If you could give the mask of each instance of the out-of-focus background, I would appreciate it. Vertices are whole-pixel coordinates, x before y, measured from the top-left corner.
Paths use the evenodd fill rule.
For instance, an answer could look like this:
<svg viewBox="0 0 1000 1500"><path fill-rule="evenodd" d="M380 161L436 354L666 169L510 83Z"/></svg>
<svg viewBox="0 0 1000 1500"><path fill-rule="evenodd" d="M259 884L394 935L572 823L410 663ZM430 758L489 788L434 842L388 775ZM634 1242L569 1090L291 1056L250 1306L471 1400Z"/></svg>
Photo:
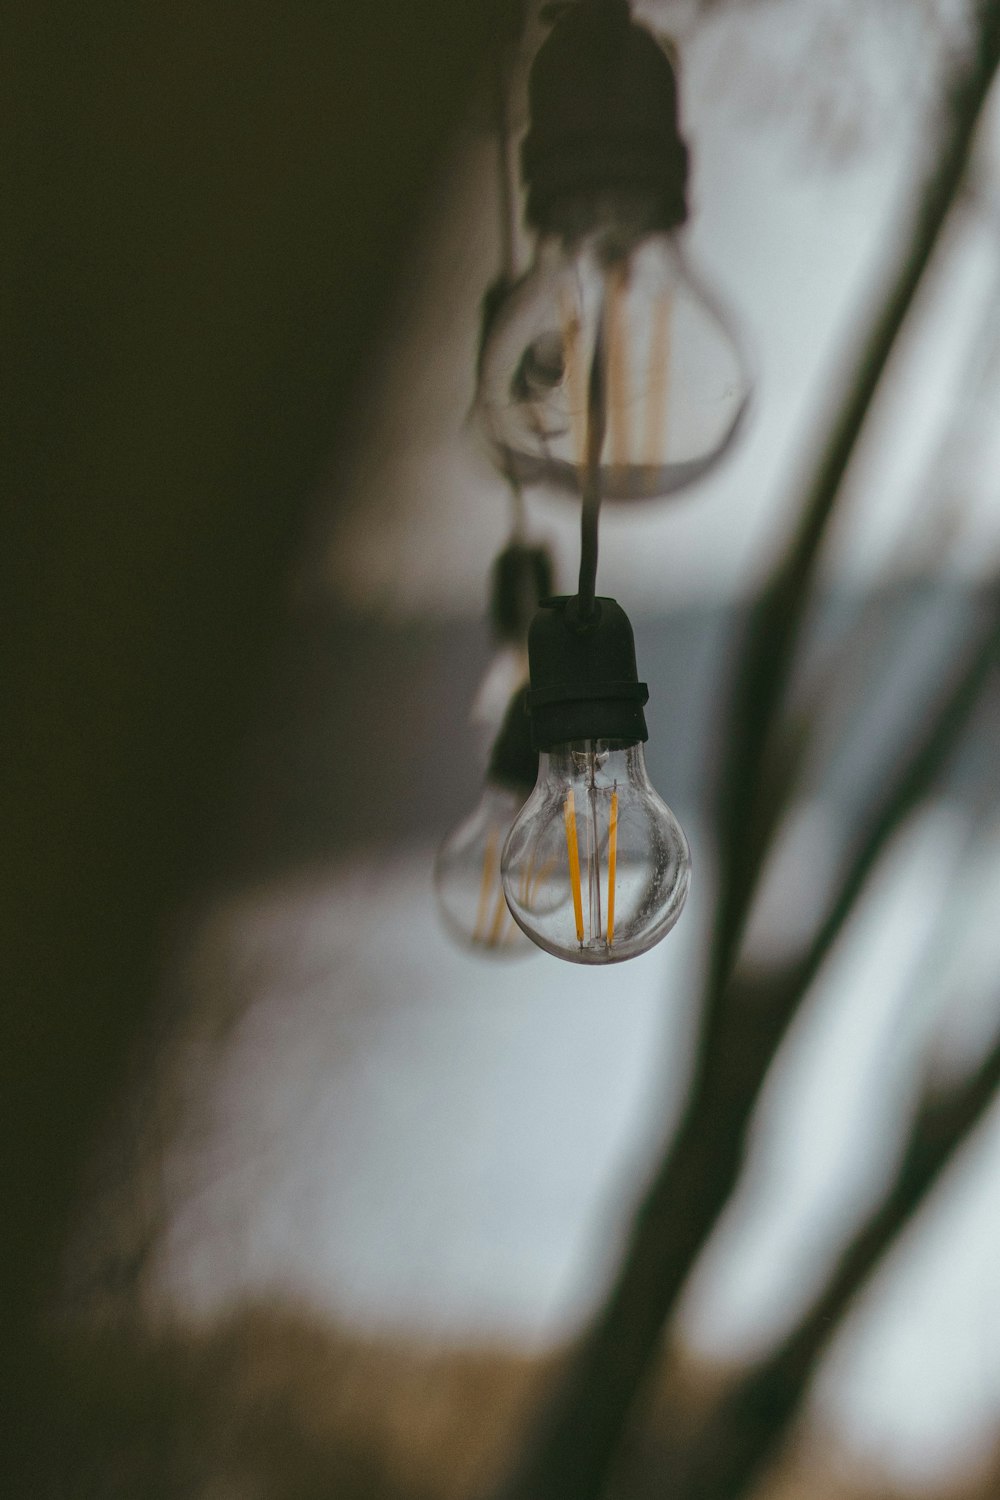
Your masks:
<svg viewBox="0 0 1000 1500"><path fill-rule="evenodd" d="M4 1004L11 1338L3 1374L33 1473L40 1431L56 1434L53 1495L457 1496L485 1491L506 1468L615 1275L635 1205L685 1102L718 887L710 804L735 641L800 508L803 488L888 288L953 104L945 83L975 55L975 7L942 1L737 0L638 7L679 49L683 118L693 154L691 257L734 313L755 370L754 402L738 445L710 479L667 502L605 508L599 583L631 612L650 700L650 777L686 827L696 870L688 910L666 943L635 962L590 972L540 954L495 964L455 949L438 922L430 880L435 845L476 801L484 756L469 710L492 653L485 611L489 564L508 534L510 498L469 420L480 297L499 256L488 20L475 3L420 6L175 7L85 15L24 8L10 90L16 204L4 298L10 338L12 684L5 848L14 972ZM922 1079L961 1080L991 1043L998 1018L996 699L988 682L948 768L898 827L779 1047L755 1110L745 1171L696 1260L671 1324L661 1380L695 1412L793 1331L898 1169ZM794 700L811 736L747 940L762 964L791 952L823 906L872 789L889 780L928 716L1000 558L1000 280L997 116L989 100L965 176L851 463L826 547ZM770 1495L992 1494L1000 1420L1000 1133L988 1108L850 1305L805 1386L792 1440L754 1480ZM529 528L552 547L561 586L575 579L578 516L567 501L528 491ZM627 1493L672 1493L656 1437L633 1436ZM543 32L535 16L521 44L521 66Z"/></svg>

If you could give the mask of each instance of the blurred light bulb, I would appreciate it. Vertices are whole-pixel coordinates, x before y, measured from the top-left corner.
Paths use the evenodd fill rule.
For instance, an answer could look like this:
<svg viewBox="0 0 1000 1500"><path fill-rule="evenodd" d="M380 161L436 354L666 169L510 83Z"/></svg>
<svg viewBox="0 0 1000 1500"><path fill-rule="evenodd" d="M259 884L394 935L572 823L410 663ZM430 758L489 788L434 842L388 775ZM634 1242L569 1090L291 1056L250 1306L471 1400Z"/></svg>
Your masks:
<svg viewBox="0 0 1000 1500"><path fill-rule="evenodd" d="M513 821L530 792L537 772L538 758L532 746L522 684L509 700L506 715L494 745L482 795L473 812L442 842L434 863L434 884L439 910L447 930L457 942L488 956L529 956L534 950L509 913L501 883L501 853Z"/></svg>
<svg viewBox="0 0 1000 1500"><path fill-rule="evenodd" d="M546 952L574 962L603 964L632 958L654 946L675 924L686 898L690 872L688 848L680 825L649 783L641 744L626 745L610 740L572 742L541 756L538 783L516 818L503 851L503 888L509 909L521 929Z"/></svg>
<svg viewBox="0 0 1000 1500"><path fill-rule="evenodd" d="M597 354L602 359L606 422L597 482L604 499L663 496L698 478L726 451L748 402L749 379L740 348L724 313L685 257L679 237L687 218L688 149L680 131L675 65L649 31L632 18L626 0L587 0L565 9L535 57L529 79L530 126L522 146L522 172L527 192L526 219L537 235L534 265L520 281L492 289L486 310L478 363L477 412L501 469L520 482L544 481L581 493L586 463L589 372Z"/></svg>
<svg viewBox="0 0 1000 1500"><path fill-rule="evenodd" d="M492 954L528 955L532 948L510 915L501 884L500 859L504 843L528 789L517 790L487 781L481 799L470 816L444 840L435 859L434 880L439 909L448 931L461 944Z"/></svg>
<svg viewBox="0 0 1000 1500"><path fill-rule="evenodd" d="M540 240L534 266L496 314L480 361L478 412L501 463L525 483L543 481L580 493L585 469L589 372L603 327L605 370L606 432L600 460L599 488L606 499L639 499L666 495L700 477L722 456L736 432L749 396L749 380L741 353L724 314L687 265L675 233L627 231L614 219L575 239L552 234Z"/></svg>
<svg viewBox="0 0 1000 1500"><path fill-rule="evenodd" d="M638 680L632 630L626 614L612 598L598 598L584 615L579 597L546 599L533 621L529 637L531 685L528 697L533 741L540 754L536 787L516 816L501 856L503 890L510 911L522 931L549 954L578 963L603 964L626 960L648 950L673 927L685 902L690 876L689 848L677 820L649 783L644 760L646 685Z"/></svg>

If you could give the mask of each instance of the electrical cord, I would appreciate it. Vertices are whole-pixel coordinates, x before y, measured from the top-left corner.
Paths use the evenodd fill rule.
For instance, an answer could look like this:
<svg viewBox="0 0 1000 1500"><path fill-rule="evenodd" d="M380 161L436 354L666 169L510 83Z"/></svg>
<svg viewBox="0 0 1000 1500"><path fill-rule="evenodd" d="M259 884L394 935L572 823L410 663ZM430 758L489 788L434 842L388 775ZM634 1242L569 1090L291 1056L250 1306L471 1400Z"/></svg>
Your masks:
<svg viewBox="0 0 1000 1500"><path fill-rule="evenodd" d="M588 379L585 469L582 491L581 532L581 550L577 608L578 617L582 622L591 619L595 612L596 579L598 556L599 517L601 502L600 461L605 435L606 422L605 369L605 318L603 308L599 319Z"/></svg>

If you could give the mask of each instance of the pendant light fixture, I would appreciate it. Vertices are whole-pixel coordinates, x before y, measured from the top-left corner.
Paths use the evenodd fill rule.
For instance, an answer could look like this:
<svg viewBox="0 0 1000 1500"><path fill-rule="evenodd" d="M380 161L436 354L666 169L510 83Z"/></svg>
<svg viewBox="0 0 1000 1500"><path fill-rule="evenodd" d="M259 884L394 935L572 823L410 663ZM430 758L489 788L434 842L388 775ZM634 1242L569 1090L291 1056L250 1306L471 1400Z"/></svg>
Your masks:
<svg viewBox="0 0 1000 1500"><path fill-rule="evenodd" d="M638 681L632 628L622 608L611 598L596 598L587 610L578 596L547 601L534 620L529 638L531 739L540 756L537 785L514 821L502 855L503 889L511 915L530 939L550 954L581 964L604 964L632 958L654 946L675 924L686 898L690 872L689 848L677 820L649 783L644 761L646 683Z"/></svg>
<svg viewBox="0 0 1000 1500"><path fill-rule="evenodd" d="M601 461L608 413L606 336L602 322L597 327L587 381L581 507L581 560L577 595L543 601L529 629L529 707L534 748L540 753L536 787L514 821L501 860L503 890L513 919L532 941L554 956L583 964L607 964L632 958L654 946L675 924L686 898L690 876L689 848L677 820L649 783L644 761L646 684L638 679L632 625L616 600L595 596L603 470Z"/></svg>
<svg viewBox="0 0 1000 1500"><path fill-rule="evenodd" d="M675 68L650 32L631 18L627 0L580 0L563 12L536 56L529 77L530 126L522 147L522 171L527 194L526 219L537 236L534 263L493 309L478 368L477 412L500 469L524 483L544 482L579 494L585 461L587 378L600 328L606 345L607 440L600 459L602 493L606 499L641 499L666 495L700 477L723 455L738 427L750 394L747 370L727 317L689 260L681 239L687 217L688 150L680 132Z"/></svg>

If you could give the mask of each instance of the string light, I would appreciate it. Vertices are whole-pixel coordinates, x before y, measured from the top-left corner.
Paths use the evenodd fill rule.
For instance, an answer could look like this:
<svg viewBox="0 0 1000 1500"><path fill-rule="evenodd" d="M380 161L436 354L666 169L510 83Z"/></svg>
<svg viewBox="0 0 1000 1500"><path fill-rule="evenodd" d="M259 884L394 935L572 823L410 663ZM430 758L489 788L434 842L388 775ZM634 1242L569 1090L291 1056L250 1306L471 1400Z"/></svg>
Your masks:
<svg viewBox="0 0 1000 1500"><path fill-rule="evenodd" d="M646 685L638 680L632 629L625 613L612 598L596 598L589 616L581 616L579 595L546 601L533 623L529 639L531 687L528 699L534 744L540 753L537 784L514 821L501 856L503 889L512 917L537 946L558 957L585 964L604 964L630 959L654 946L673 927L685 902L691 873L687 842L677 820L650 784L644 761Z"/></svg>
<svg viewBox="0 0 1000 1500"><path fill-rule="evenodd" d="M687 220L688 151L679 128L676 75L671 61L649 32L633 20L627 0L580 0L561 12L532 66L529 82L530 127L521 148L527 222L536 234L535 262L517 279L508 265L485 299L475 406L497 462L513 488L541 481L565 489L581 500L580 574L577 595L543 599L528 637L530 736L539 764L534 788L516 812L500 857L502 896L519 931L548 953L586 965L619 962L648 950L672 928L684 906L690 879L689 849L677 820L649 782L644 759L646 685L638 680L632 627L616 600L595 595L601 501L664 496L701 477L724 454L739 428L751 391L744 358L725 314L688 259L679 234ZM494 884L498 824L512 813L511 800L483 803L453 841L453 859L465 867L465 928L477 944L509 941ZM515 699L502 734L514 734L519 710Z"/></svg>

